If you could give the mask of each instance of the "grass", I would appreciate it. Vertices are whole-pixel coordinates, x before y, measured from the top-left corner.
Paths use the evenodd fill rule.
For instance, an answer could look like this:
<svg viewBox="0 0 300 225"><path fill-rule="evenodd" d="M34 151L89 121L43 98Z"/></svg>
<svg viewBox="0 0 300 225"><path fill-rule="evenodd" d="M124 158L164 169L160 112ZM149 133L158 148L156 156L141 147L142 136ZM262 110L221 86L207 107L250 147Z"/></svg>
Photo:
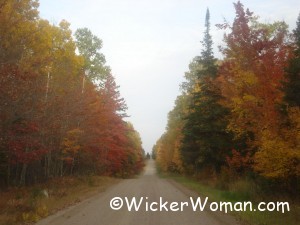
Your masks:
<svg viewBox="0 0 300 225"><path fill-rule="evenodd" d="M277 196L265 196L257 194L257 190L254 183L246 180L239 180L234 183L230 184L229 190L224 190L216 188L211 185L202 183L193 178L187 177L181 175L167 174L162 174L161 177L171 179L193 190L201 196L209 197L208 198L210 202L233 202L253 201L253 208L257 208L257 204L262 201L267 202L288 201L290 205L290 211L285 213L277 212L270 212L250 211L250 210L242 212L230 212L235 216L244 224L259 225L295 225L299 224L300 218L300 206L299 202L296 202L291 199L287 200Z"/></svg>
<svg viewBox="0 0 300 225"><path fill-rule="evenodd" d="M13 188L0 192L0 224L11 225L28 224L36 222L41 219L62 209L82 201L104 191L109 187L119 181L119 179L109 177L91 176L86 177L67 177L54 179L46 183L29 187Z"/></svg>

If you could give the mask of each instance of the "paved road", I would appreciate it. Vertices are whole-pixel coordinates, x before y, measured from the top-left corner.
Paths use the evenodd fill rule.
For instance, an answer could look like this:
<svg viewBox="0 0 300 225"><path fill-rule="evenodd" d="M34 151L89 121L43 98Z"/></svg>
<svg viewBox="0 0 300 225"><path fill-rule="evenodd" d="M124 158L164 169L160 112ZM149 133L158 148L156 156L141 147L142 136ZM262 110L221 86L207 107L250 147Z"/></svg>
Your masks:
<svg viewBox="0 0 300 225"><path fill-rule="evenodd" d="M148 160L144 174L138 178L125 180L114 186L110 189L92 198L40 221L37 225L199 225L237 225L235 219L222 213L207 211L193 211L190 202L190 196L197 197L197 195L178 184L169 181L158 177L156 173L154 161ZM130 199L135 196L139 203L141 196L143 199L139 211L127 211L125 196ZM124 200L122 210L115 211L110 208L110 200L115 197L120 197ZM172 209L179 209L179 211L175 212L170 211L170 202L179 202L178 208L175 204ZM189 202L189 206L183 205L183 211L180 210L180 202ZM152 205L152 209L158 209L156 212L150 211L150 205L153 201L158 203ZM166 208L162 206L160 211L160 206L164 204L167 200ZM160 197L162 197L162 201L160 205ZM147 210L148 203L148 212Z"/></svg>

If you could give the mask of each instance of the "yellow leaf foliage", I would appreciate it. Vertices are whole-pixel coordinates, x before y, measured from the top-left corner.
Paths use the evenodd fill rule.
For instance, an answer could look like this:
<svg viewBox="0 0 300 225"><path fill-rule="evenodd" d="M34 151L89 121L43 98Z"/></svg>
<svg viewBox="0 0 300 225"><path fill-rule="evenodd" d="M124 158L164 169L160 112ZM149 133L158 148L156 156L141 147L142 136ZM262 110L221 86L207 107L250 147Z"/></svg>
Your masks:
<svg viewBox="0 0 300 225"><path fill-rule="evenodd" d="M66 137L64 139L61 146L62 146L62 150L63 154L67 157L68 156L74 157L79 151L81 148L80 141L80 137L82 133L82 130L78 129L73 129L68 132Z"/></svg>
<svg viewBox="0 0 300 225"><path fill-rule="evenodd" d="M287 178L293 176L300 176L300 112L299 107L293 107L288 112L291 125L290 129L283 130L281 134L271 134L271 132L267 131L262 132L261 145L259 149L256 153L254 159L254 169L262 175L269 178Z"/></svg>

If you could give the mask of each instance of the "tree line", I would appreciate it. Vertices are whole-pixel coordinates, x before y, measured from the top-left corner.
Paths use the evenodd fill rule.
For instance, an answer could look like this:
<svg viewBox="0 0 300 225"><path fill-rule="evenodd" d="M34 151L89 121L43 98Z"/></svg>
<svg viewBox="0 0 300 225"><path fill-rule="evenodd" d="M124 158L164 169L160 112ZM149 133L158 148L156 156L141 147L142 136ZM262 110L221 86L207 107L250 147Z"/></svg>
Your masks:
<svg viewBox="0 0 300 225"><path fill-rule="evenodd" d="M286 23L281 21L270 23L261 23L256 15L239 2L234 3L235 17L232 24L226 22L216 26L224 31L223 43L220 49L223 59L216 59L213 53L213 42L210 33L210 15L208 9L206 14L204 35L201 54L190 63L189 70L185 75L185 81L181 86L182 92L175 102L175 107L169 112L166 132L162 135L153 148L158 164L162 170L197 175L203 175L220 178L227 182L233 179L248 177L268 183L295 193L299 189L298 185L300 174L300 40L300 15L296 23L296 29L290 32Z"/></svg>
<svg viewBox="0 0 300 225"><path fill-rule="evenodd" d="M140 171L143 166L143 150L140 136L130 123L125 121L127 107L124 100L120 95L118 88L110 69L106 64L104 55L101 53L102 41L87 28L82 28L73 33L68 22L63 20L57 25L52 25L47 20L40 18L38 10L39 3L35 0L5 0L0 2L0 186L29 184L46 181L50 178L61 176L77 174L87 175L91 174L123 176L129 176Z"/></svg>

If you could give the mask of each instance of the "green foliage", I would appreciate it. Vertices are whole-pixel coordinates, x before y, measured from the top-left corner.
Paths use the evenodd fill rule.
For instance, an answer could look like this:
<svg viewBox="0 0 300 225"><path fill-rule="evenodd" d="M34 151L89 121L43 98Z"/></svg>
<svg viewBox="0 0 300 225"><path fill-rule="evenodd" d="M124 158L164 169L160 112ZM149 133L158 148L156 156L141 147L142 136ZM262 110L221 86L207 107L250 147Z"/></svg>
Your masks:
<svg viewBox="0 0 300 225"><path fill-rule="evenodd" d="M239 1L234 4L235 10L235 17L232 25L226 22L218 27L225 30L224 43L220 49L223 54L224 58L218 61L213 55L212 46L213 42L210 33L210 15L208 9L205 20L205 29L201 54L190 63L189 70L185 75L186 81L181 85L182 93L176 100L174 109L169 113L166 131L155 144L153 151L156 155L156 159L162 171L168 171L192 174L198 178L216 179L218 187L226 189L235 189L232 185L234 180L239 180L243 177L254 179L264 191L272 189L293 195L299 190L299 156L300 152L299 138L300 62L300 15L293 36L289 33L287 24L282 21L276 21L272 23L261 23L256 16ZM248 197L247 190L255 188L245 182L235 183L236 189L243 189L243 198ZM176 158L180 160L178 164L174 163ZM235 195L235 190L229 195ZM242 196L231 196L239 198Z"/></svg>
<svg viewBox="0 0 300 225"><path fill-rule="evenodd" d="M296 28L293 34L294 34L295 44L294 56L290 59L288 67L286 69L286 80L284 83L284 88L285 96L284 98L287 104L292 107L295 106L300 107L300 13L299 15Z"/></svg>
<svg viewBox="0 0 300 225"><path fill-rule="evenodd" d="M221 98L220 93L215 84L215 80L217 76L217 60L213 57L212 46L213 42L210 33L210 17L209 10L207 10L205 22L206 29L204 34L204 38L202 42L203 48L201 55L196 62L198 65L195 72L196 78L192 92L190 93L191 97L191 101L189 105L189 113L186 118L185 125L183 129L183 139L181 149L181 151L185 165L193 165L195 170L207 165L214 165L216 170L219 171L222 164L224 164L224 153L230 149L231 145L231 136L226 131L226 123L225 118L228 112L224 107L219 104Z"/></svg>
<svg viewBox="0 0 300 225"><path fill-rule="evenodd" d="M279 199L282 201L288 201L290 205L291 211L286 213L276 212L256 211L234 212L234 215L240 219L242 223L249 224L280 225L284 224L289 225L294 225L298 223L300 214L299 207L299 202L294 202L290 199L281 200L282 196L279 197L278 195L274 196L274 192L269 186L270 195L261 195L261 191L257 182L252 180L247 179L243 179L234 181L229 185L229 189L225 190L217 188L212 185L205 184L201 181L193 179L195 178L186 177L179 175L165 175L165 178L171 178L189 188L193 190L201 196L207 196L210 201L225 202L233 202L252 201L255 205L252 207L257 207L256 203L261 201L270 202L273 196L275 203Z"/></svg>
<svg viewBox="0 0 300 225"><path fill-rule="evenodd" d="M105 57L100 51L102 47L102 40L97 37L98 36L93 35L91 31L87 28L81 28L76 30L75 34L76 42L77 47L80 54L84 59L84 71L86 76L92 81L100 82L104 80L110 71L109 67L105 66L105 61L106 63Z"/></svg>

